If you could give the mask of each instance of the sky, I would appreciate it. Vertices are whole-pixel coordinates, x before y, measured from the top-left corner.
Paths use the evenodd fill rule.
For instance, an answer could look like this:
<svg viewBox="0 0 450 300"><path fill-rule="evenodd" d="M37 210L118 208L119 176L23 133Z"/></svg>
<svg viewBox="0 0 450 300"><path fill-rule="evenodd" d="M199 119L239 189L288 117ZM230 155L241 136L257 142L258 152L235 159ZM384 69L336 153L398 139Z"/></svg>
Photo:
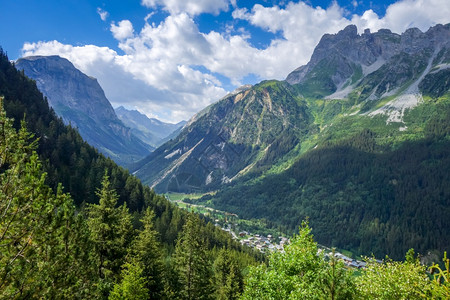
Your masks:
<svg viewBox="0 0 450 300"><path fill-rule="evenodd" d="M384 0L380 1L278 0L55 0L0 0L0 45L12 60L31 55L59 55L68 59L85 74L96 77L114 108L122 105L129 109L136 109L150 117L154 117L167 122L187 120L197 112L244 84L254 84L267 79L283 80L291 71L308 62L315 47L324 33L334 34L349 24L357 25L359 34L367 27L373 32L385 27L399 34L411 27L417 27L423 31L438 23L445 24L450 22L450 4L448 0Z"/></svg>

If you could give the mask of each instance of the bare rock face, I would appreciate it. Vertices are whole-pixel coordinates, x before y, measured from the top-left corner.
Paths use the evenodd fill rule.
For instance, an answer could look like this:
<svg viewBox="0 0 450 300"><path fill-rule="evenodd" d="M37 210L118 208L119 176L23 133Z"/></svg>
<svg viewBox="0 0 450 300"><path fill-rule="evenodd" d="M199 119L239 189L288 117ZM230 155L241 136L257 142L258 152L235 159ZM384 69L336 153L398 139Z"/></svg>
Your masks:
<svg viewBox="0 0 450 300"><path fill-rule="evenodd" d="M416 56L425 51L433 52L442 48L448 47L450 39L450 25L436 25L424 33L416 28L407 29L402 35L394 33L387 29L382 29L375 33L371 33L367 28L360 36L355 25L350 25L336 34L325 34L315 49L311 58L307 65L299 67L288 75L286 79L287 83L304 85L305 92L312 85L320 81L322 85L322 91L317 96L325 96L333 93L345 83L354 83L358 74L364 70L375 71L386 63L395 63L399 54L406 54L412 56ZM353 82L348 81L353 77Z"/></svg>
<svg viewBox="0 0 450 300"><path fill-rule="evenodd" d="M48 99L49 103L56 112L64 118L64 114L62 110L66 108L79 111L84 113L96 120L106 120L116 118L114 110L96 79L86 75L74 67L72 63L66 59L56 56L33 56L19 59L16 65L18 69L23 69L28 77L35 79L38 87ZM64 120L67 121L75 121L73 120Z"/></svg>
<svg viewBox="0 0 450 300"><path fill-rule="evenodd" d="M75 68L71 62L58 56L34 56L19 59L16 63L16 67L23 70L27 76L35 80L38 87L47 99L50 105L66 124L70 124L78 129L82 137L89 143L120 164L124 165L140 159L149 154L151 148L132 134L130 130L119 119L101 87L96 79L88 76Z"/></svg>

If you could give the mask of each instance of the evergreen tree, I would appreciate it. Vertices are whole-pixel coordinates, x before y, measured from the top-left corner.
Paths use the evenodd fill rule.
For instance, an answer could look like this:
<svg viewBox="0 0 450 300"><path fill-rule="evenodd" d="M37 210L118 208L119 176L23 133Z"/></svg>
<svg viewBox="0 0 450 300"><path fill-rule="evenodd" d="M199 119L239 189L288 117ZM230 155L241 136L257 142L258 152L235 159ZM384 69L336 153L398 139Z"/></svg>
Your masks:
<svg viewBox="0 0 450 300"><path fill-rule="evenodd" d="M211 265L207 255L205 240L200 233L200 219L195 214L189 214L179 238L175 250L175 267L177 271L180 287L180 298L189 300L194 299L211 299L212 294L211 279Z"/></svg>
<svg viewBox="0 0 450 300"><path fill-rule="evenodd" d="M130 260L137 261L142 267L142 275L146 282L146 287L149 292L150 299L160 299L164 290L164 281L163 283L164 273L163 256L160 243L158 241L156 232L153 225L154 213L150 208L147 208L143 217L141 220L143 224L143 228L139 233L135 240L132 243L129 254Z"/></svg>
<svg viewBox="0 0 450 300"><path fill-rule="evenodd" d="M120 268L124 262L128 247L133 236L134 230L132 226L131 217L125 204L116 208L118 196L112 187L107 174L105 174L102 181L102 188L98 190L97 195L99 198L99 204L90 204L87 208L87 213L88 217L87 222L89 227L90 237L93 244L92 256L97 270L97 274L100 279L98 289L101 296L106 296L111 288L113 283L116 282L119 276Z"/></svg>
<svg viewBox="0 0 450 300"><path fill-rule="evenodd" d="M85 255L89 250L83 234L83 220L76 216L73 202L69 195L63 193L60 185L56 194L45 184L46 175L42 170L41 164L35 151L36 143L30 141L33 137L26 129L26 125L23 121L21 129L17 133L12 126L12 120L7 118L3 106L3 101L0 97L0 298L82 298L89 295L90 278L89 269Z"/></svg>
<svg viewBox="0 0 450 300"><path fill-rule="evenodd" d="M241 273L240 269L237 263L230 254L229 250L222 248L219 253L214 263L214 273L215 295L215 299L225 300L226 299L238 299L243 291L243 277Z"/></svg>
<svg viewBox="0 0 450 300"><path fill-rule="evenodd" d="M108 300L144 300L149 299L149 291L146 286L147 284L145 277L143 274L144 271L139 261L126 262L122 271L122 279L120 283L115 284L113 290L109 296Z"/></svg>
<svg viewBox="0 0 450 300"><path fill-rule="evenodd" d="M332 300L339 299L343 300L346 299L353 299L356 292L354 283L352 279L352 274L345 268L344 263L335 256L335 250L333 249L329 258L329 262L325 264L318 276L322 294L324 299L328 299Z"/></svg>

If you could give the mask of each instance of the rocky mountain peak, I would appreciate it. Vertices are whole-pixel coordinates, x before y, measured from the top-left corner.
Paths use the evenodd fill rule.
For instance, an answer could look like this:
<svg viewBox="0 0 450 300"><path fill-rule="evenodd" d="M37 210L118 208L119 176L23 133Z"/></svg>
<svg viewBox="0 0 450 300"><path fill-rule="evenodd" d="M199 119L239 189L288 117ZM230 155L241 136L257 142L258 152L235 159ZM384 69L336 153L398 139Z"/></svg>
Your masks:
<svg viewBox="0 0 450 300"><path fill-rule="evenodd" d="M115 109L116 113L119 118L126 126L130 127L134 135L135 135L143 141L152 146L157 147L161 145L169 139L173 137L172 135L176 133L187 121L182 121L176 124L168 123L163 122L157 119L148 117L144 114L136 110L129 110L121 106Z"/></svg>
<svg viewBox="0 0 450 300"><path fill-rule="evenodd" d="M426 50L432 51L450 42L450 25L437 25L431 28L425 33L416 28L410 28L401 35L394 33L387 29L381 29L377 32L373 33L366 29L360 36L355 25L350 25L335 34L325 34L315 49L308 64L296 69L287 76L286 81L291 84L297 84L302 85L306 95L314 84L314 90L318 90L315 85L321 84L320 91L316 96L323 97L331 94L338 90L345 84L354 83L363 70L373 72L397 55L404 53L411 55L417 55Z"/></svg>
<svg viewBox="0 0 450 300"><path fill-rule="evenodd" d="M78 128L81 135L86 141L120 164L126 164L142 158L149 153L150 146L135 137L131 132L118 118L111 104L106 97L104 92L96 79L81 72L67 59L57 56L32 56L19 59L16 63L16 67L23 70L27 76L35 80L38 88L47 98L50 105L66 124L70 123L74 127Z"/></svg>
<svg viewBox="0 0 450 300"><path fill-rule="evenodd" d="M117 119L113 108L106 97L96 78L94 78L86 75L79 70L67 59L57 56L33 56L19 59L16 64L16 68L25 70L26 75L36 80L36 83L38 87L48 99L49 103L58 114L62 116L65 121L69 121L64 115L63 111L67 109L74 109L82 112L97 120L104 120Z"/></svg>

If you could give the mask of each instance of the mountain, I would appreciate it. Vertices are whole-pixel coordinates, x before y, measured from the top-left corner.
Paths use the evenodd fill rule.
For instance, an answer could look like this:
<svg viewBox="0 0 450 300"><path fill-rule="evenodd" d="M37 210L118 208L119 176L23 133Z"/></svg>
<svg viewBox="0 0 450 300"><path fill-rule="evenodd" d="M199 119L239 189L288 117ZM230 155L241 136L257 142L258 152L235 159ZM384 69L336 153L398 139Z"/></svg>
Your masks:
<svg viewBox="0 0 450 300"><path fill-rule="evenodd" d="M231 94L193 117L177 137L160 147L148 157L136 165L134 173L145 182L161 191L170 191L188 192L216 188L235 179L253 167L263 159L269 159L265 154L270 154L276 152L284 153L309 131L315 129L310 127L312 120L306 109L306 103L297 97L295 91L289 84L280 82L266 82L236 94Z"/></svg>
<svg viewBox="0 0 450 300"><path fill-rule="evenodd" d="M103 153L123 165L139 160L149 154L152 148L133 135L130 129L125 126L118 118L96 79L86 75L74 67L72 63L65 59L58 56L34 56L19 59L16 63L17 68L23 70L26 75L35 80L38 87L47 98L50 105L65 123L77 128L84 139Z"/></svg>
<svg viewBox="0 0 450 300"><path fill-rule="evenodd" d="M128 110L121 106L115 109L115 111L118 117L126 126L131 128L133 134L146 143L156 148L164 143L171 138L176 136L177 134L186 123L186 121L182 121L176 124L166 123L154 118L150 118L136 110Z"/></svg>
<svg viewBox="0 0 450 300"><path fill-rule="evenodd" d="M381 30L373 34L366 30L362 35L358 35L356 26L351 25L334 35L325 35L318 44L309 63L293 71L284 82L269 81L234 92L201 112L188 123L177 139L164 145L135 167L136 174L147 183L161 191L213 190L257 168L272 168L273 163L286 161L308 149L300 142L312 135L321 133L320 127L340 113L366 115L389 114L389 121L401 122L405 111L418 105L424 93L439 97L448 90L448 69L445 62L449 59L449 26L437 25L424 34L417 29L410 29L401 35L395 34L387 30ZM319 103L316 99L327 101L329 112L320 112L326 120L318 120L314 108ZM434 78L445 78L437 83Z"/></svg>
<svg viewBox="0 0 450 300"><path fill-rule="evenodd" d="M250 218L264 218L269 224L295 231L301 219L308 217L319 242L365 254L390 255L399 259L411 246L423 253L450 248L450 244L444 233L450 226L447 216L450 212L450 191L448 187L450 120L450 24L434 26L426 32L411 28L400 35L384 29L372 34L367 30L359 36L355 26L349 26L336 34L323 36L308 64L293 71L285 81L268 81L233 92L193 117L175 139L166 143L132 168L135 174L158 191L195 192L216 191L202 198L200 202Z"/></svg>

